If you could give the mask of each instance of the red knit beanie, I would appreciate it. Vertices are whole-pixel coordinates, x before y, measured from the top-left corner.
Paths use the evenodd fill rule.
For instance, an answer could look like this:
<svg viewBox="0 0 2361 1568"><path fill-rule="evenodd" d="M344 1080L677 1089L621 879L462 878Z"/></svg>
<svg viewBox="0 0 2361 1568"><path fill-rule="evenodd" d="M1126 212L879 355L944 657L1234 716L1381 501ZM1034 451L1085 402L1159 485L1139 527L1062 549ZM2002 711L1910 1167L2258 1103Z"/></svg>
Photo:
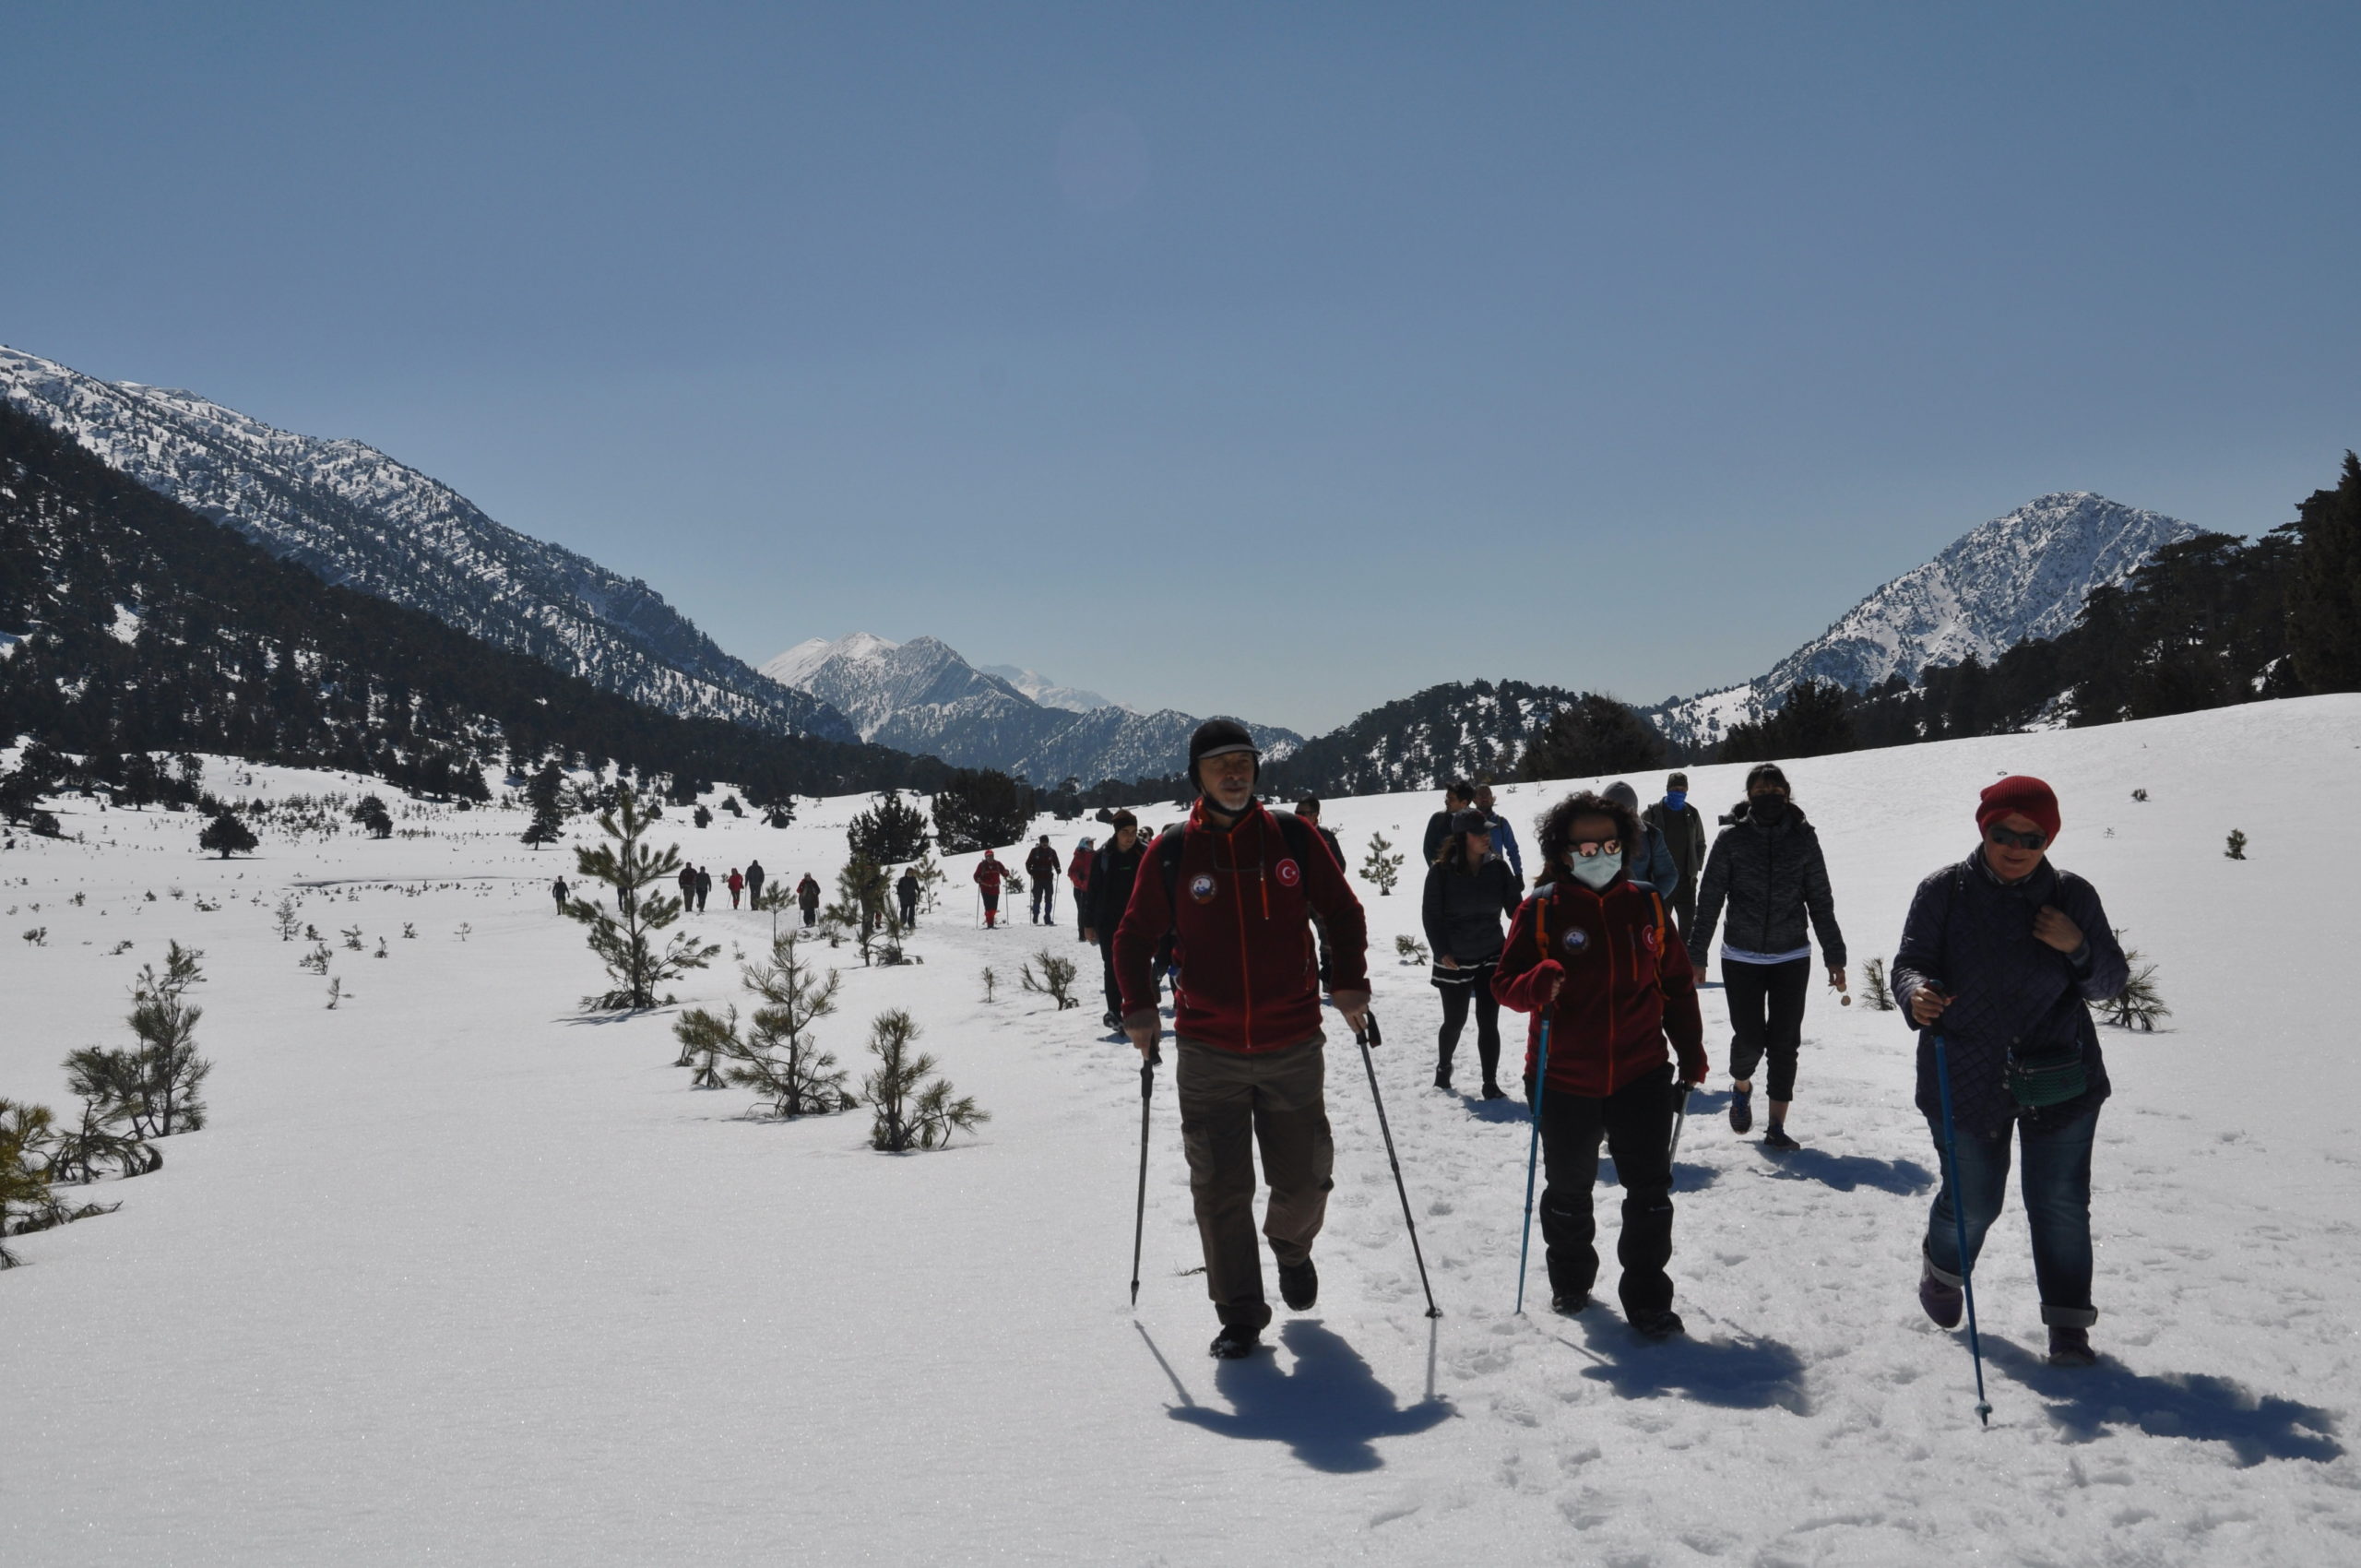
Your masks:
<svg viewBox="0 0 2361 1568"><path fill-rule="evenodd" d="M1982 790L1976 821L1980 832L1995 821L2011 814L2021 814L2034 822L2047 839L2055 839L2060 826L2059 809L2055 793L2045 781L2030 776L2009 776Z"/></svg>

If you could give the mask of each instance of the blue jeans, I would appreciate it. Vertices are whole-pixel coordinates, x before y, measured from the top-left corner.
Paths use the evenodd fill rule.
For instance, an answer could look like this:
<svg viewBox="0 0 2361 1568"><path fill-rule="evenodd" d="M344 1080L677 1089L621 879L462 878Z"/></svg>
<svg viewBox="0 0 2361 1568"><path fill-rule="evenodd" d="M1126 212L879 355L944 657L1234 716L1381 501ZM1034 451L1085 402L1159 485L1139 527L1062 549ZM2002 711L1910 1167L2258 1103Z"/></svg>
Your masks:
<svg viewBox="0 0 2361 1568"><path fill-rule="evenodd" d="M2092 1156L2097 1111L2094 1108L2052 1123L2036 1113L2021 1118L2014 1128L2022 1147L2021 1194L2027 1217L2045 1324L2088 1327L2097 1317L2090 1301L2094 1262L2089 1218ZM1965 1195L1965 1222L1971 1264L1979 1253L1987 1232L2002 1207L2011 1163L2011 1129L1982 1136L1961 1130L1957 1139L1957 1183ZM1943 1182L1934 1200L1923 1250L1937 1277L1956 1287L1961 1281L1952 1172L1946 1158ZM1939 1157L1944 1152L1941 1124L1929 1121Z"/></svg>

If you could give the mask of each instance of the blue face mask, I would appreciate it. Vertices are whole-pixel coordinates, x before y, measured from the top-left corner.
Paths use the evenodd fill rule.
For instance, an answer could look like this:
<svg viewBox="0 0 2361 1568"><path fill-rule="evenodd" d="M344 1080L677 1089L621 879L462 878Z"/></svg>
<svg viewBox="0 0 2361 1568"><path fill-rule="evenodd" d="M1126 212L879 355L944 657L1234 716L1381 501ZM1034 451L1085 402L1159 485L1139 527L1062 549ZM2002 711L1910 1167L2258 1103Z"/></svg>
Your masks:
<svg viewBox="0 0 2361 1568"><path fill-rule="evenodd" d="M1602 854L1587 859L1577 856L1571 860L1571 869L1578 881L1594 891L1602 891L1622 872L1621 857Z"/></svg>
<svg viewBox="0 0 2361 1568"><path fill-rule="evenodd" d="M1664 797L1665 803L1671 811L1678 812L1685 807L1687 790L1667 790Z"/></svg>

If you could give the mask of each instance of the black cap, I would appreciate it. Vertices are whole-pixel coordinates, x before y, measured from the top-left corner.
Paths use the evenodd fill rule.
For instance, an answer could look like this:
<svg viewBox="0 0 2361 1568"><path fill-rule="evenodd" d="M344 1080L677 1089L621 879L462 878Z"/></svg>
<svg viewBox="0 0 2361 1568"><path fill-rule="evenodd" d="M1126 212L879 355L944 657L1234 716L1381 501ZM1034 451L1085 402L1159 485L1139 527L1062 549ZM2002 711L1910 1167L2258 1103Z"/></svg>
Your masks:
<svg viewBox="0 0 2361 1568"><path fill-rule="evenodd" d="M1189 752L1189 766L1192 779L1195 779L1198 764L1205 757L1242 751L1254 754L1259 766L1259 747L1245 726L1234 719L1216 718L1201 723L1192 737Z"/></svg>
<svg viewBox="0 0 2361 1568"><path fill-rule="evenodd" d="M1489 834L1491 821L1480 811L1470 808L1455 811L1451 819L1450 829L1453 834Z"/></svg>

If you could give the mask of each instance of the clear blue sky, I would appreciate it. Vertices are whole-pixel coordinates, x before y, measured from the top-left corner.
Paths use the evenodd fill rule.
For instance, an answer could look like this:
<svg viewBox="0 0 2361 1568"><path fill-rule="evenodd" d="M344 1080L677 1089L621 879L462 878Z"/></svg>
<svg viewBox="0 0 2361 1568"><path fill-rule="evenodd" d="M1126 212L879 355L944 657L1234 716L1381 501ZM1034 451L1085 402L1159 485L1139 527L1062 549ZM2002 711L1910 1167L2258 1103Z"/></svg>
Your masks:
<svg viewBox="0 0 2361 1568"><path fill-rule="evenodd" d="M730 648L755 661L813 634L939 635L979 662L1018 662L1121 698L1319 729L1437 680L1510 675L1654 699L1750 676L1964 529L2049 489L2088 489L2234 532L2277 525L2361 437L2361 6L143 6L14 0L0 8L0 339L102 375L188 386L294 430L361 437L457 486L503 521L647 578Z"/></svg>

